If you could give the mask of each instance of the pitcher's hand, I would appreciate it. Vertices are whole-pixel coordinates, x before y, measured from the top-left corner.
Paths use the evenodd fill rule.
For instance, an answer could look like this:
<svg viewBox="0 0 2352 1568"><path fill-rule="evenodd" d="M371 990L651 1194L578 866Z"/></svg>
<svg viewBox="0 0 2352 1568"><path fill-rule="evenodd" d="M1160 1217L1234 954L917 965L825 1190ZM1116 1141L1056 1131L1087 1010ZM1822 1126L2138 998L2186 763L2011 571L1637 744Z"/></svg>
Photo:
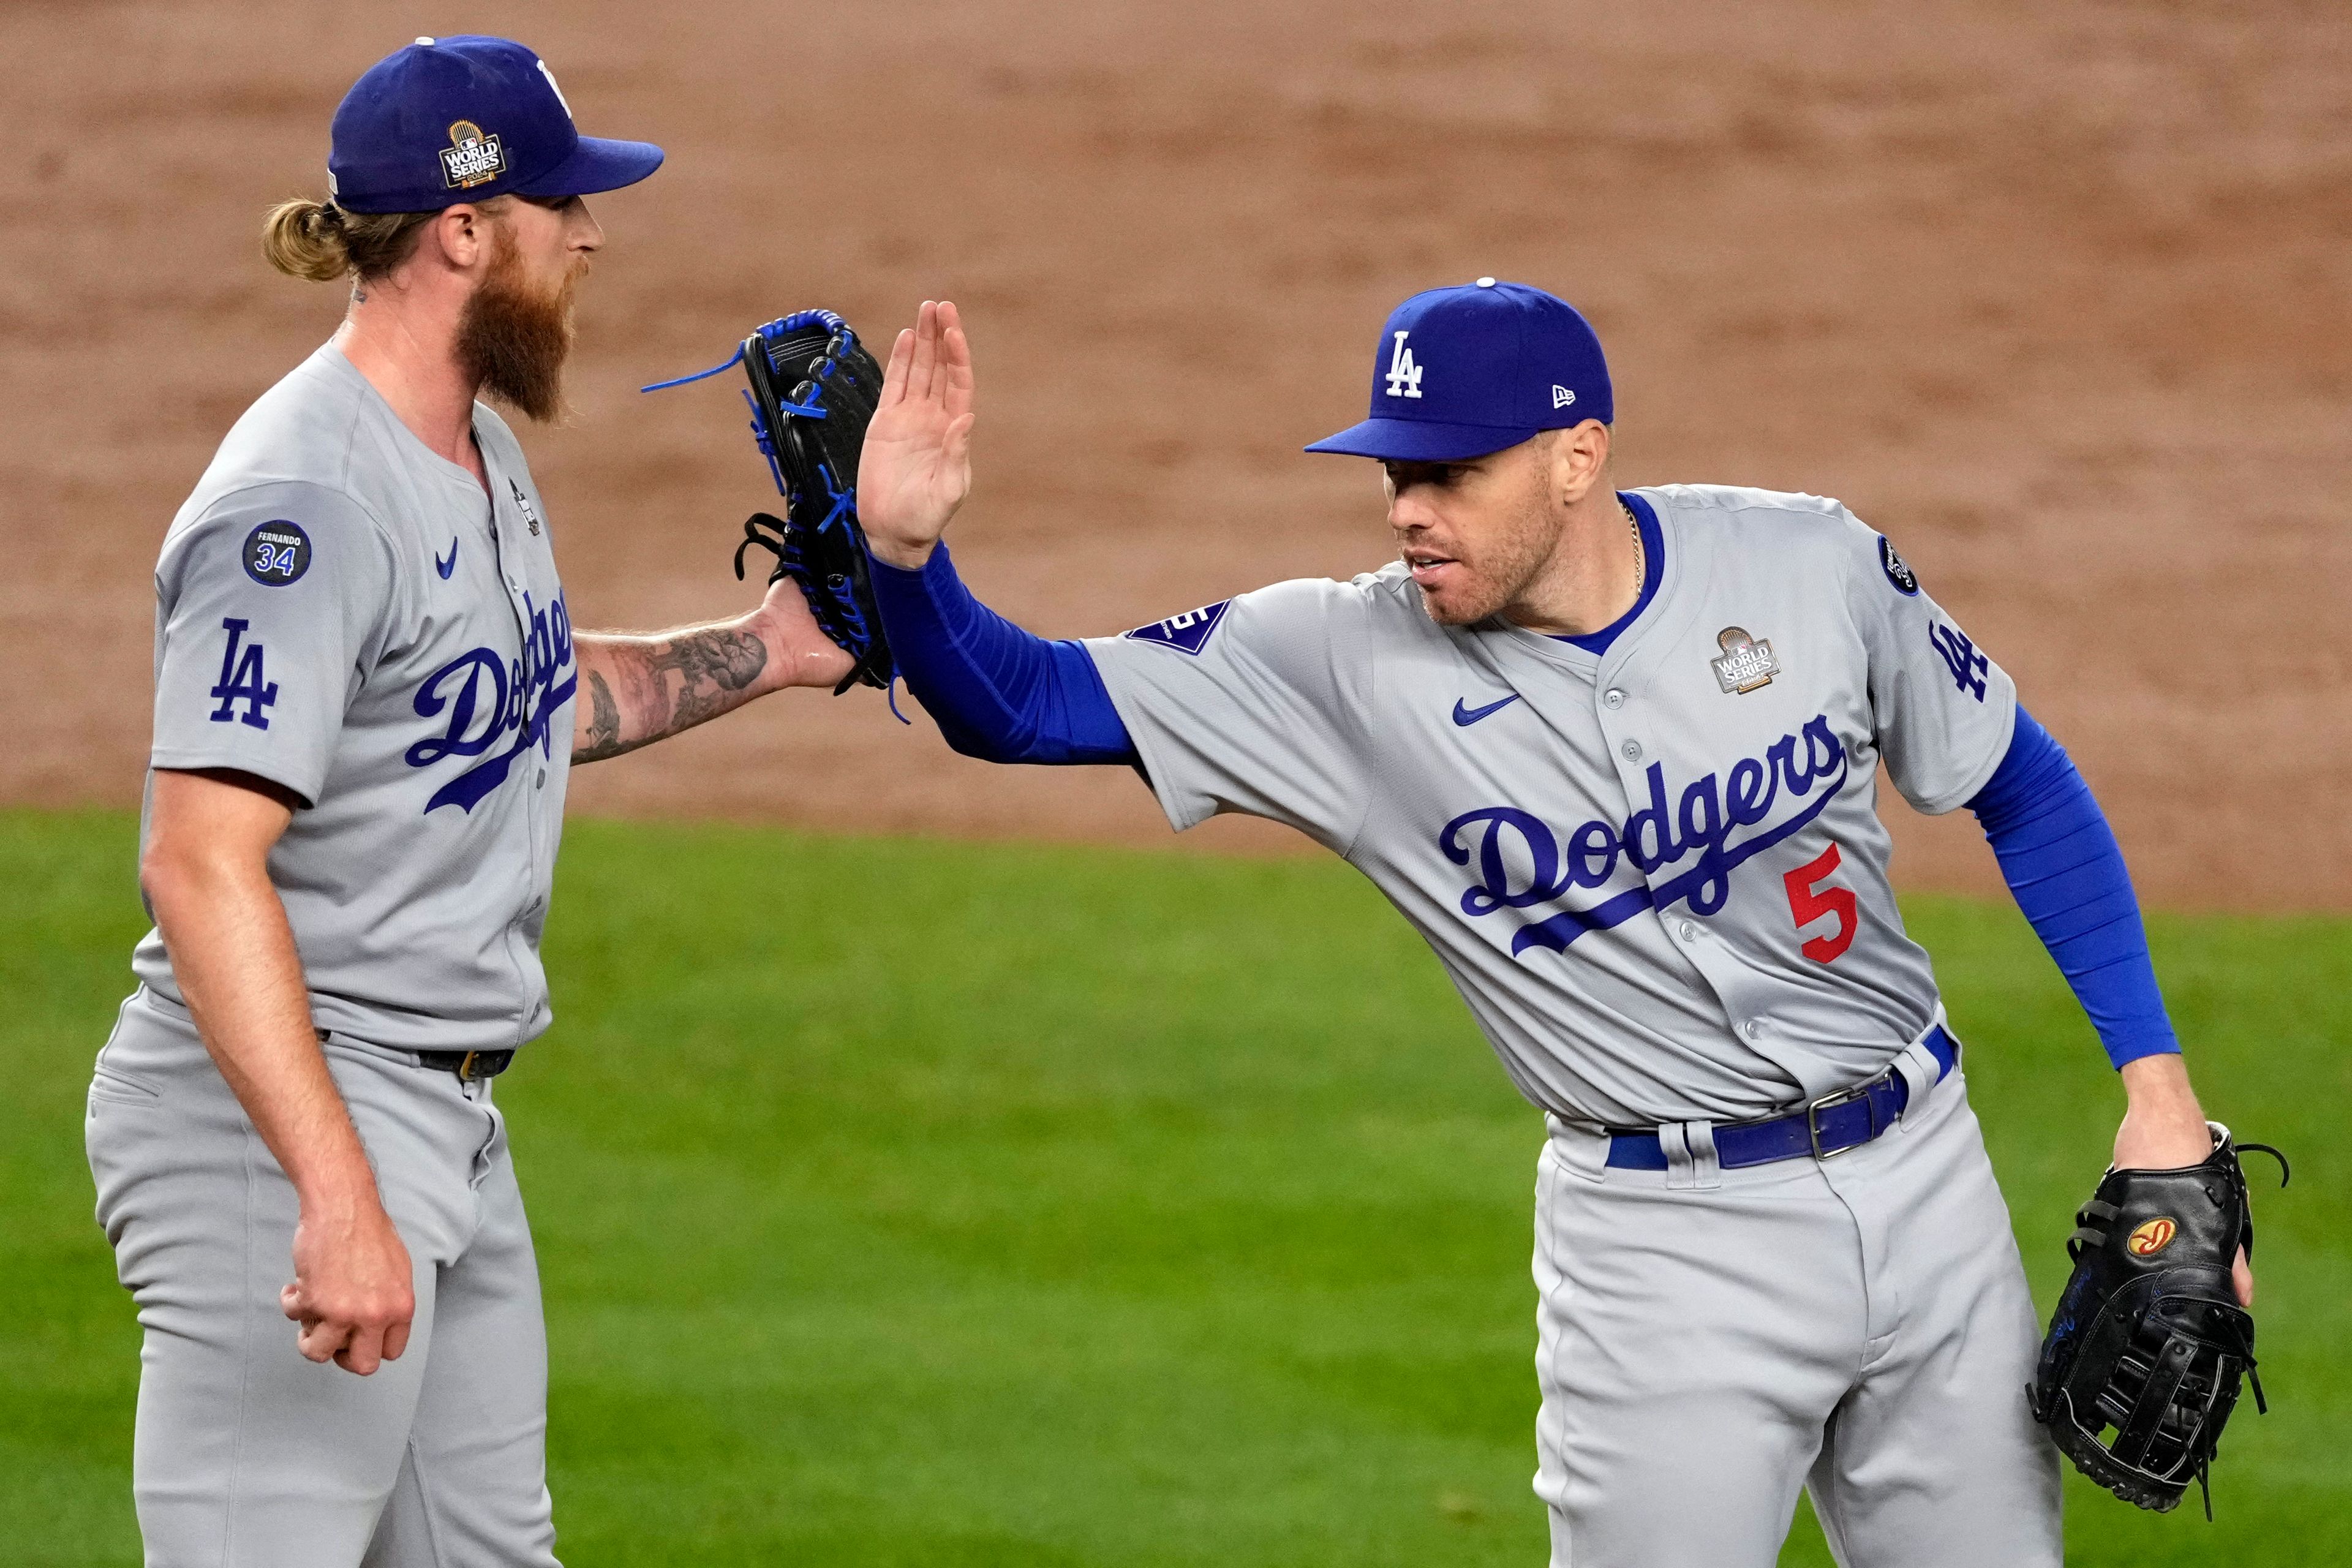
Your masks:
<svg viewBox="0 0 2352 1568"><path fill-rule="evenodd" d="M280 1291L283 1314L300 1325L297 1346L305 1357L317 1363L330 1360L361 1376L372 1374L383 1361L397 1359L406 1348L415 1308L410 1255L373 1191L347 1200L303 1205L292 1247L296 1279Z"/></svg>
<svg viewBox="0 0 2352 1568"><path fill-rule="evenodd" d="M770 586L761 607L745 619L745 626L761 640L768 651L768 664L762 674L765 683L776 688L803 687L832 689L851 672L855 661L847 652L831 641L820 628L797 582L788 576L780 578Z"/></svg>
<svg viewBox="0 0 2352 1568"><path fill-rule="evenodd" d="M899 332L888 359L879 406L867 430L857 472L858 514L874 556L906 570L920 568L971 488L969 455L973 382L968 344L953 303L924 301L915 328Z"/></svg>

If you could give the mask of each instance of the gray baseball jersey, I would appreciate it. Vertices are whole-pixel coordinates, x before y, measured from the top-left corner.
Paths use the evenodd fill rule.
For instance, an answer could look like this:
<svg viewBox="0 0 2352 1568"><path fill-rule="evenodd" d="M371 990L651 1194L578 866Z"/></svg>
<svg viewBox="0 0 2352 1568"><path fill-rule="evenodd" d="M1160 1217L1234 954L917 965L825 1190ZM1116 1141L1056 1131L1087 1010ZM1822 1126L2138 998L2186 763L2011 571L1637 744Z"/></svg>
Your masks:
<svg viewBox="0 0 2352 1568"><path fill-rule="evenodd" d="M577 678L569 618L540 499L514 436L496 413L478 405L473 419L490 488L426 447L331 343L280 381L237 422L166 535L158 569L152 769L237 769L279 784L305 802L268 859L307 976L315 1022L360 1040L415 1050L510 1048L543 1031L551 1018L539 947L561 830ZM172 1002L182 1001L158 932L150 931L133 955L139 979Z"/></svg>
<svg viewBox="0 0 2352 1568"><path fill-rule="evenodd" d="M2016 702L2011 682L1927 595L1891 546L1833 500L1738 489L1676 485L1633 492L1655 510L1665 559L1654 595L1602 655L1496 620L1466 628L1436 626L1402 563L1352 581L1290 581L1088 646L1171 823L1180 830L1227 810L1294 825L1350 861L1385 892L1435 951L1523 1094L1559 1116L1612 1125L1752 1119L1874 1077L1937 1017L1939 1001L1927 955L1906 936L1886 875L1891 844L1874 809L1878 763L1918 810L1948 812L1980 789L2006 753Z"/></svg>

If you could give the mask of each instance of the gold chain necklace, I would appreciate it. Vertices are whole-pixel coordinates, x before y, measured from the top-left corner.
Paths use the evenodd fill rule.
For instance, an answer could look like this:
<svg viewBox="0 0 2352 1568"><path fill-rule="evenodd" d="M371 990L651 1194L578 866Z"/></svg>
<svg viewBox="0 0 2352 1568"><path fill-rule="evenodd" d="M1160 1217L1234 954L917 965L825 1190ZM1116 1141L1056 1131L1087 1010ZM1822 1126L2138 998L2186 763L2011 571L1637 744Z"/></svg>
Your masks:
<svg viewBox="0 0 2352 1568"><path fill-rule="evenodd" d="M1633 587L1638 600L1645 581L1646 572L1645 555L1639 523L1635 516L1621 499L1620 508L1627 521L1633 544Z"/></svg>

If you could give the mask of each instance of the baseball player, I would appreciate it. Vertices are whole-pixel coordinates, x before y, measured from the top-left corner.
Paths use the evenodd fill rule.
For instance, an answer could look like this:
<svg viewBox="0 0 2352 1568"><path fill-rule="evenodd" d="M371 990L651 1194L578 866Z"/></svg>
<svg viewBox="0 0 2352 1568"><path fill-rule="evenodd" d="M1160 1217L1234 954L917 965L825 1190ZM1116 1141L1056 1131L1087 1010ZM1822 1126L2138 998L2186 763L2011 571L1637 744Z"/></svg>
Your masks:
<svg viewBox="0 0 2352 1568"><path fill-rule="evenodd" d="M140 872L155 926L133 955L138 983L95 1067L86 1128L99 1211L145 1333L134 1450L134 1492L150 1568L554 1563L544 1468L545 1347L533 1253L493 1083L551 1017L540 954L570 763L617 755L787 685L833 685L850 662L815 630L797 589L781 585L748 616L644 637L573 629L545 509L513 432L477 395L489 392L539 420L559 412L572 291L603 236L581 198L645 179L663 160L655 145L582 137L546 65L516 42L422 37L365 72L333 118L328 203L289 202L271 215L265 247L282 270L352 284L340 330L239 419L167 533L156 576L155 714Z"/></svg>
<svg viewBox="0 0 2352 1568"><path fill-rule="evenodd" d="M1379 461L1401 560L1352 581L1288 581L1111 637L1047 643L994 616L964 589L939 537L970 487L972 366L953 305L928 303L894 348L858 481L878 605L901 669L955 749L992 761L1136 766L1177 829L1236 810L1290 824L1350 861L1383 890L1435 951L1519 1090L1547 1114L1537 1185L1538 1473L1557 1565L1715 1568L1774 1563L1802 1484L1843 1563L2034 1565L2060 1562L2059 1471L2024 1397L2039 1335L2024 1277L1927 954L1904 933L1874 798L1880 765L1916 809L1978 813L2019 901L2095 1022L2127 1091L2118 1166L2193 1166L2213 1148L2153 976L2137 904L2111 832L2067 757L2018 703L2011 679L1931 597L1887 540L1832 500L1711 486L1612 487L1612 391L1598 340L1574 309L1539 289L1484 279L1407 300L1378 339L1367 420L1308 448Z"/></svg>

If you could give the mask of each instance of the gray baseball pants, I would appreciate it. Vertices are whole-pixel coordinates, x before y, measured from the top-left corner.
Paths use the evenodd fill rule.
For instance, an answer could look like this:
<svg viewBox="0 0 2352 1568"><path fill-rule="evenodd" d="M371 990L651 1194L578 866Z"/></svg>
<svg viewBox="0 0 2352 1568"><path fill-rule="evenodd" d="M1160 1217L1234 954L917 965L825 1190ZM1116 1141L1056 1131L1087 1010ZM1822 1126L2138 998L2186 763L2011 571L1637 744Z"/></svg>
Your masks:
<svg viewBox="0 0 2352 1568"><path fill-rule="evenodd" d="M1538 1493L1550 1510L1553 1568L1772 1568L1805 1486L1838 1560L1850 1568L2053 1568L2062 1561L2058 1458L2026 1408L2040 1331L2009 1220L1958 1068L1938 1085L1911 1062L1912 1098L1903 1121L1874 1142L1822 1163L1807 1157L1725 1172L1713 1163L1711 1130L1696 1123L1665 1173L1605 1167L1606 1135L1556 1121L1538 1165L1534 1273L1539 1294Z"/></svg>
<svg viewBox="0 0 2352 1568"><path fill-rule="evenodd" d="M367 1378L302 1358L278 1292L291 1279L296 1194L209 1058L184 1010L142 989L125 1003L89 1088L86 1136L102 1225L144 1331L133 1460L134 1496L149 1568L548 1568L556 1563L544 1465L546 1352L534 1254L491 1085L419 1067L407 1054L332 1037L323 1050L376 1172L380 1192L415 1266L416 1314L406 1352Z"/></svg>

